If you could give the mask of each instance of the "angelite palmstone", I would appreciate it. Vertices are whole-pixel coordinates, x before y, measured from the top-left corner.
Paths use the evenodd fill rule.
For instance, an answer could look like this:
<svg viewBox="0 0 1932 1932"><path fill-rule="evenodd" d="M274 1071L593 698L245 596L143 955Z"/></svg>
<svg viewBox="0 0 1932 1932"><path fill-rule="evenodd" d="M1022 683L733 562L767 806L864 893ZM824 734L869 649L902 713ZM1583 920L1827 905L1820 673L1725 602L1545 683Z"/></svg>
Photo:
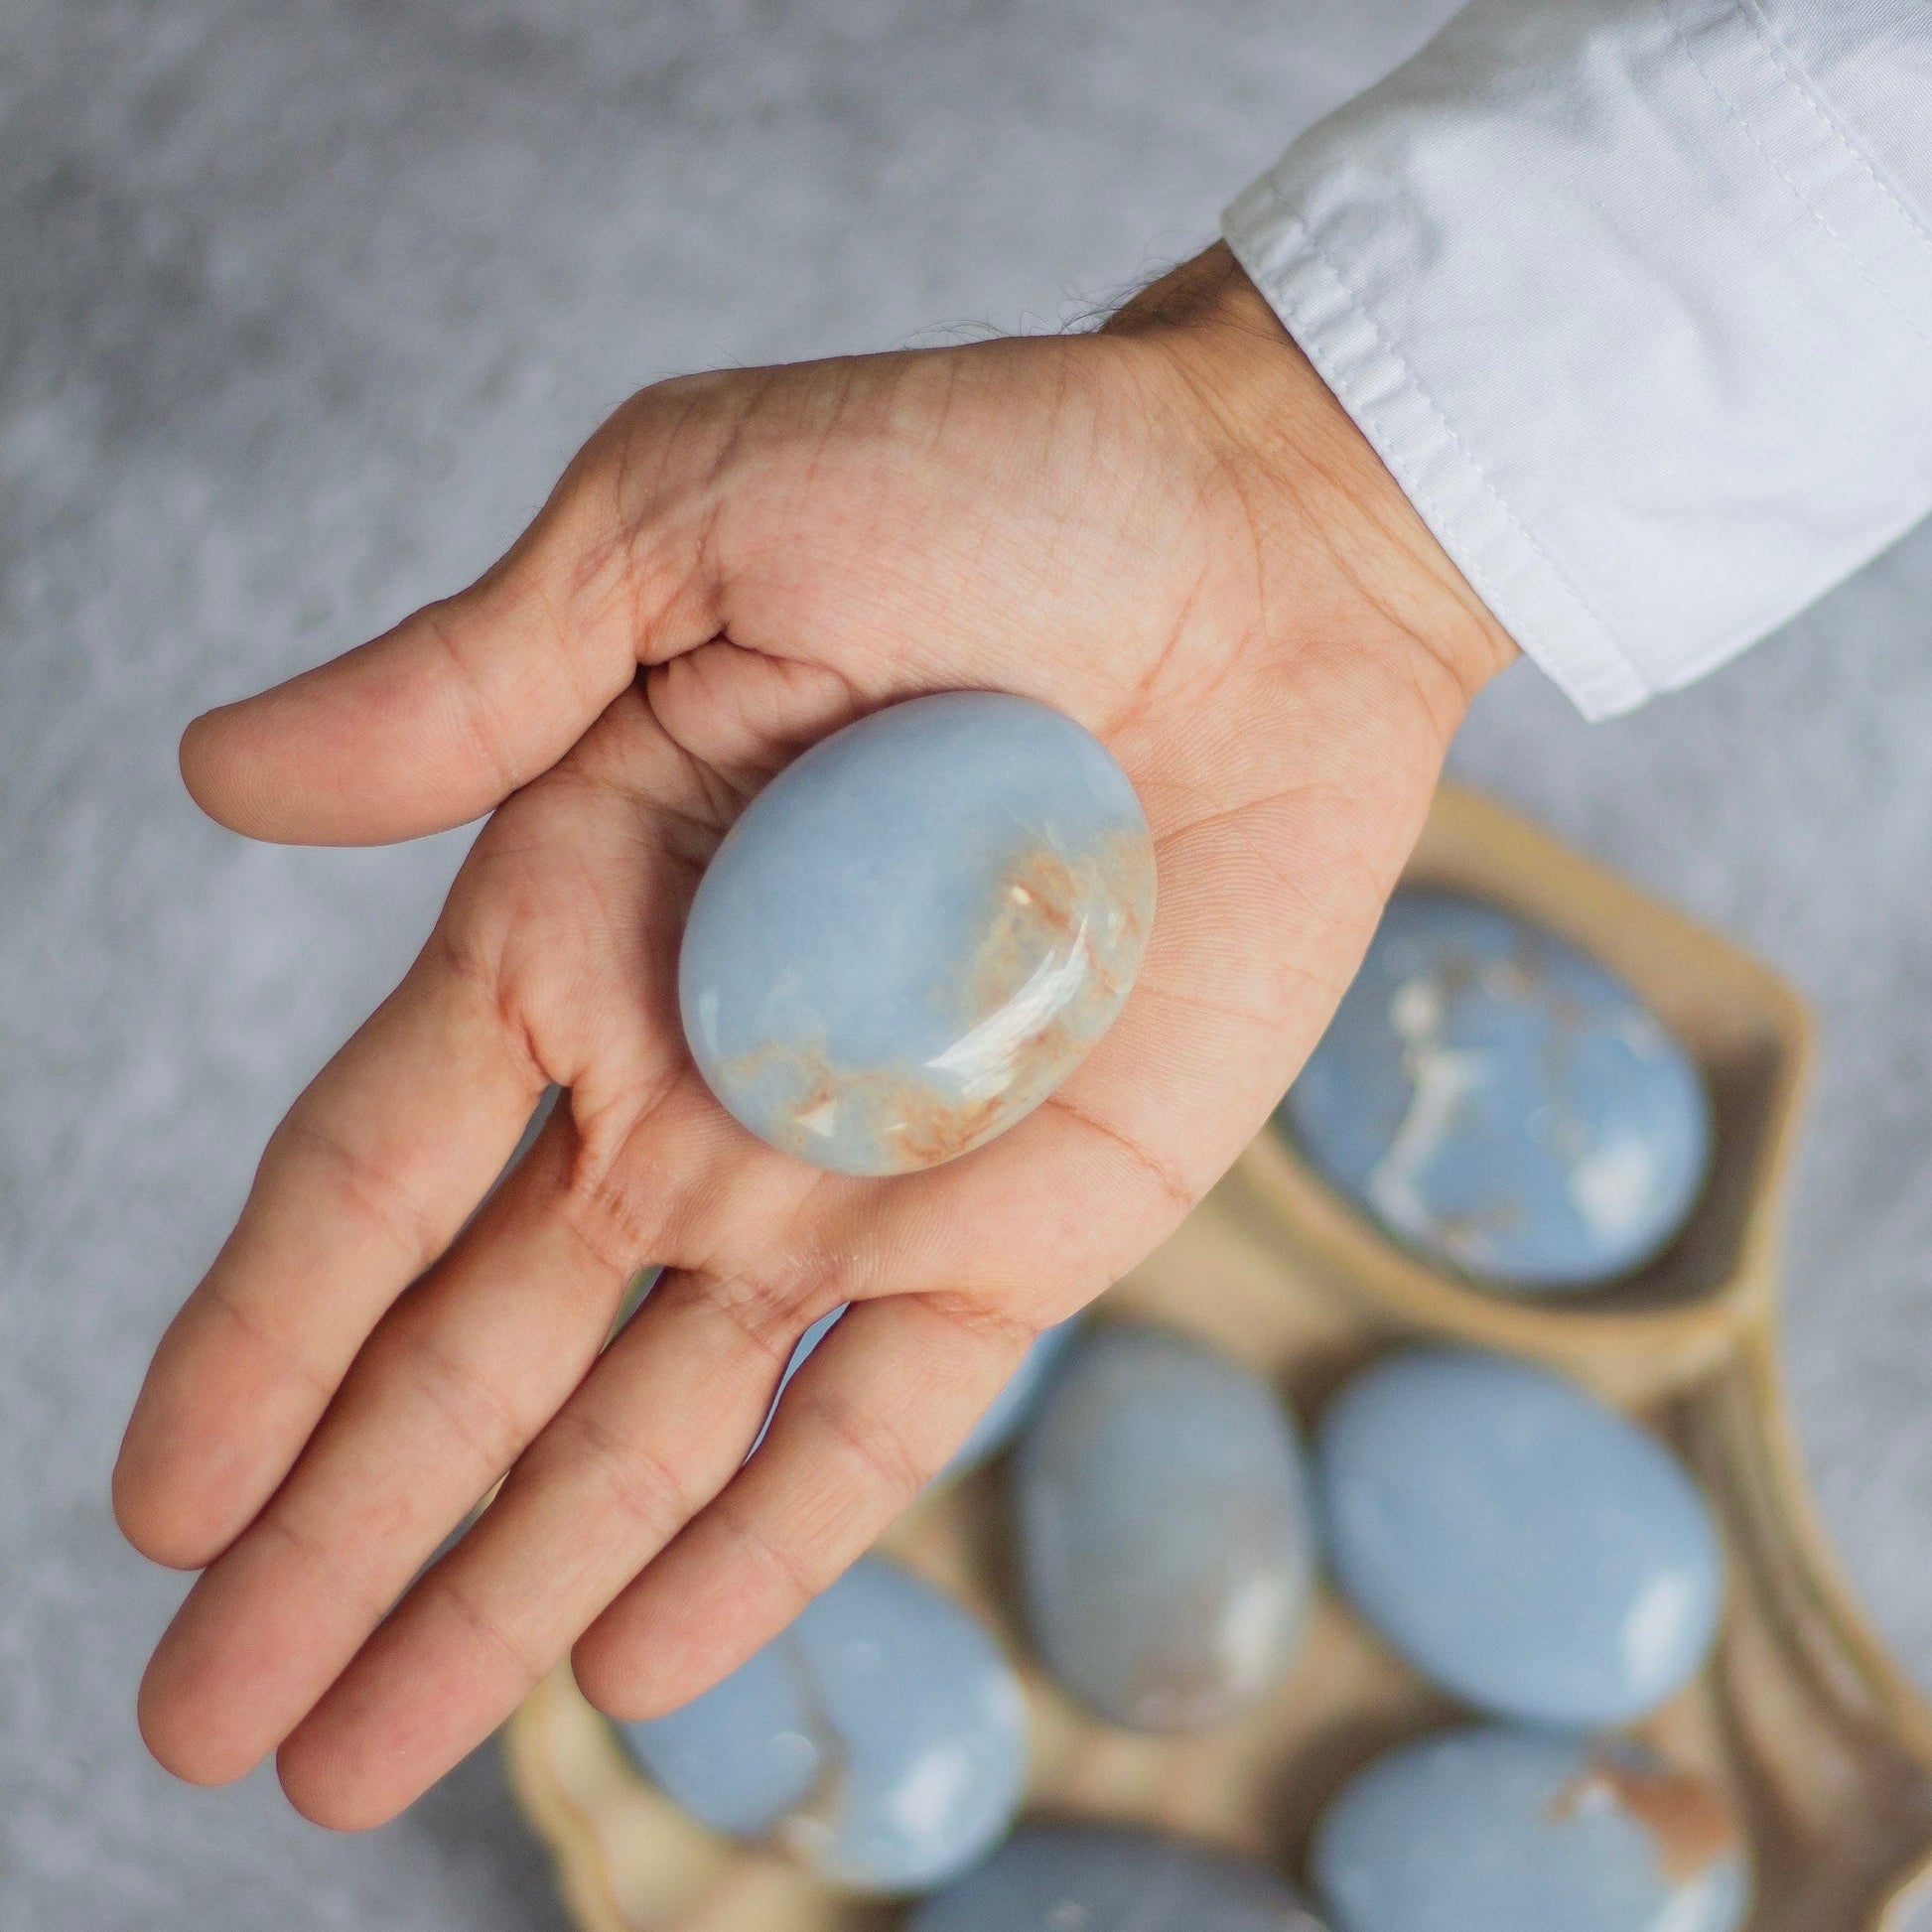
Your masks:
<svg viewBox="0 0 1932 1932"><path fill-rule="evenodd" d="M1714 1643L1725 1588L1721 1543L1707 1502L1684 1469L1655 1438L1564 1377L1510 1358L1464 1350L1421 1350L1385 1357L1348 1385L1326 1413L1316 1437L1316 1481L1331 1573L1357 1610L1421 1673L1476 1709L1530 1723L1566 1726L1623 1724L1658 1706L1699 1670Z"/></svg>
<svg viewBox="0 0 1932 1932"><path fill-rule="evenodd" d="M971 1471L1000 1451L1020 1429L1043 1393L1049 1377L1079 1328L1081 1317L1077 1315L1039 1332L999 1394L993 1400L955 1453L932 1480L933 1485L949 1482ZM844 1314L848 1305L842 1305L814 1322L801 1337L787 1363L759 1438L760 1442L792 1377Z"/></svg>
<svg viewBox="0 0 1932 1932"><path fill-rule="evenodd" d="M701 1823L737 1838L775 1838L830 1879L856 1889L888 1893L925 1888L962 1871L1007 1832L1024 1792L1027 1750L1026 1710L1019 1679L988 1633L951 1598L888 1561L867 1557L808 1605L790 1626L718 1686L666 1718L616 1726L637 1761L659 1788Z"/></svg>
<svg viewBox="0 0 1932 1932"><path fill-rule="evenodd" d="M1338 1932L1738 1932L1749 1904L1745 1851L1733 1815L1713 1786L1628 1744L1499 1728L1460 1730L1400 1748L1370 1765L1343 1790L1317 1826L1311 1860L1312 1877Z"/></svg>
<svg viewBox="0 0 1932 1932"><path fill-rule="evenodd" d="M1618 1278L1654 1257L1682 1227L1702 1191L1712 1150L1711 1104L1693 1059L1622 982L1549 932L1486 903L1437 892L1407 891L1392 898L1356 979L1281 1110L1292 1138L1325 1178L1421 1255L1512 1293L1576 1291Z"/></svg>
<svg viewBox="0 0 1932 1932"><path fill-rule="evenodd" d="M1310 1606L1313 1566L1311 1514L1300 1447L1289 1415L1271 1388L1229 1358L1162 1328L1124 1325L1095 1327L1076 1344L1021 1440L1014 1463L1025 1608L1038 1652L1054 1675L1097 1714L1119 1725L1155 1731L1193 1730L1231 1718L1274 1686L1294 1660Z"/></svg>
<svg viewBox="0 0 1932 1932"><path fill-rule="evenodd" d="M905 1932L1324 1932L1288 1883L1260 1865L1178 1841L1115 1828L1034 1828L1019 1833L976 1871L918 1907Z"/></svg>
<svg viewBox="0 0 1932 1932"><path fill-rule="evenodd" d="M978 1147L1029 1113L1072 1071L1114 1020L1134 980L1154 916L1155 865L1150 831L1130 780L1096 738L1051 708L1007 694L966 692L916 698L866 718L814 746L768 783L732 828L698 885L679 961L679 996L687 1040L710 1090L756 1136L817 1167L858 1175L895 1174L928 1168Z"/></svg>

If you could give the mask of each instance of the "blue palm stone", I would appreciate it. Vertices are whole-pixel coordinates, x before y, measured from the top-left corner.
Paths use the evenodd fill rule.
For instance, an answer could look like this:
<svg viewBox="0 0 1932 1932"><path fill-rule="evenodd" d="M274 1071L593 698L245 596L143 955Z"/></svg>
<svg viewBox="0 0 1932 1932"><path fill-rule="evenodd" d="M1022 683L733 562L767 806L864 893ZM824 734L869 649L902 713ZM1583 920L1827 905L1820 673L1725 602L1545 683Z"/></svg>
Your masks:
<svg viewBox="0 0 1932 1932"><path fill-rule="evenodd" d="M1352 1605L1421 1673L1473 1707L1529 1723L1569 1726L1619 1725L1644 1715L1680 1688L1703 1664L1715 1637L1724 1595L1722 1548L1707 1502L1677 1460L1649 1434L1567 1379L1510 1357L1429 1348L1387 1356L1354 1380L1331 1405L1316 1436L1316 1480L1330 1569Z"/></svg>
<svg viewBox="0 0 1932 1932"><path fill-rule="evenodd" d="M1031 1828L1017 1835L974 1872L918 1907L905 1932L1324 1932L1288 1884L1267 1868L1210 1850L1139 1832L1095 1827Z"/></svg>
<svg viewBox="0 0 1932 1932"><path fill-rule="evenodd" d="M698 885L679 960L679 996L687 1041L710 1089L743 1125L771 1145L823 1169L869 1176L923 1170L983 1144L1031 1111L1077 1065L1115 1018L1137 972L1154 913L1155 868L1151 835L1131 782L1096 738L1051 708L1008 694L962 691L914 699L867 717L814 746L768 783L733 826Z"/></svg>
<svg viewBox="0 0 1932 1932"><path fill-rule="evenodd" d="M1499 1728L1457 1730L1399 1748L1373 1763L1344 1788L1317 1826L1311 1860L1312 1877L1338 1932L1738 1932L1750 1899L1747 1865L1735 1818L1714 1787L1628 1744Z"/></svg>
<svg viewBox="0 0 1932 1932"><path fill-rule="evenodd" d="M1402 891L1391 900L1355 980L1281 1110L1288 1132L1319 1173L1401 1240L1432 1259L1512 1292L1581 1290L1629 1273L1667 1245L1696 1205L1710 1161L1712 1129L1709 1099L1693 1060L1621 981L1551 933L1487 903L1438 892Z"/></svg>
<svg viewBox="0 0 1932 1932"><path fill-rule="evenodd" d="M1159 1327L1098 1327L1078 1340L1021 1439L1014 1468L1025 1601L1034 1641L1053 1674L1099 1715L1123 1725L1158 1731L1200 1729L1237 1714L1278 1683L1296 1654L1310 1605L1313 1567L1311 1515L1300 1448L1290 1416L1269 1386L1222 1354Z"/></svg>
<svg viewBox="0 0 1932 1932"><path fill-rule="evenodd" d="M988 1633L951 1598L888 1561L866 1557L806 1607L789 1627L716 1687L667 1717L616 1726L639 1764L665 1794L710 1828L741 1838L777 1837L828 1878L864 1891L902 1892L940 1883L977 1860L1008 1830L1024 1791L1027 1750L1025 1702L1018 1678Z"/></svg>

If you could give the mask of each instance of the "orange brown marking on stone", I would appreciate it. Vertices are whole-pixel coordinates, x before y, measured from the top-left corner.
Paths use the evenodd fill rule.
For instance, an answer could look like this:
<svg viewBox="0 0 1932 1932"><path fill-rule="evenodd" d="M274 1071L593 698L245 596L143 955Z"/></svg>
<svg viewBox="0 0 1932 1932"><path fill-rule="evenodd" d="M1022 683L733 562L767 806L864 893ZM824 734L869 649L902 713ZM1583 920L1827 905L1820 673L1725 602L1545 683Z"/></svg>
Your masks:
<svg viewBox="0 0 1932 1932"><path fill-rule="evenodd" d="M1035 845L1020 854L1000 871L983 917L983 936L963 977L962 1016L971 1026L1003 1009L1045 962L1063 963L1084 940L1086 923L1079 875L1057 851Z"/></svg>
<svg viewBox="0 0 1932 1932"><path fill-rule="evenodd" d="M948 1102L923 1083L906 1082L897 1115L886 1131L886 1139L898 1150L908 1171L935 1166L969 1152L1000 1131L1013 1111L1014 1097L1011 1089L972 1104Z"/></svg>
<svg viewBox="0 0 1932 1932"><path fill-rule="evenodd" d="M1572 1819L1595 1797L1605 1796L1642 1828L1651 1841L1662 1871L1674 1882L1689 1882L1738 1847L1740 1838L1736 1821L1725 1801L1711 1783L1696 1774L1599 1753L1591 1757L1587 1770L1558 1793L1548 1806L1548 1816L1558 1824Z"/></svg>
<svg viewBox="0 0 1932 1932"><path fill-rule="evenodd" d="M953 981L958 997L948 1000L967 1041L984 1027L985 1063L957 1076L967 1092L954 1092L922 1067L904 1065L859 1070L838 1065L819 1040L802 1046L772 1042L732 1058L720 1071L734 1085L753 1086L776 1073L787 1096L771 1138L783 1151L809 1161L830 1142L868 1141L891 1163L880 1172L908 1172L941 1164L980 1146L1043 1099L1111 1024L1140 956L1154 883L1152 843L1139 832L1113 835L1071 860L1043 843L1025 847L1001 870L983 910L980 940ZM1080 967L1058 1005L1040 1014L1032 1029L1009 1038L993 1024L1041 972L1064 971L1078 959ZM806 1123L820 1108L836 1109L833 1134L816 1135Z"/></svg>
<svg viewBox="0 0 1932 1932"><path fill-rule="evenodd" d="M773 1141L783 1152L808 1161L830 1141L848 1141L856 1127L858 1138L895 1157L886 1172L911 1172L961 1155L999 1131L1016 1102L1012 1085L971 1104L950 1099L918 1074L898 1068L858 1072L836 1066L819 1045L797 1048L770 1044L733 1058L724 1070L730 1080L749 1084L777 1067L794 1073L802 1091L784 1103L784 1120L773 1124ZM838 1128L832 1135L817 1135L805 1124L819 1108L836 1108Z"/></svg>

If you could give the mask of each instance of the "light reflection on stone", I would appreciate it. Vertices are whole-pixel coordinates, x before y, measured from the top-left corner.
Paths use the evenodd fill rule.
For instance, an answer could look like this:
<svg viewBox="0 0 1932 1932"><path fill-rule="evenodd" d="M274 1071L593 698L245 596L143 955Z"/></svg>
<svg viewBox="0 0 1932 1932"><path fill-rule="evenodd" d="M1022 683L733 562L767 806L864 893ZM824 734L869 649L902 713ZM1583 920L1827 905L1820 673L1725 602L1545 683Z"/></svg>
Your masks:
<svg viewBox="0 0 1932 1932"><path fill-rule="evenodd" d="M712 1092L755 1134L795 1157L837 1172L887 1175L931 1167L983 1144L1032 1110L1079 1063L1115 1018L1134 980L1154 917L1153 843L1132 785L1104 748L1072 720L1032 701L997 693L944 693L873 714L814 747L770 782L732 828L698 888L683 942L678 979L687 1039Z"/></svg>

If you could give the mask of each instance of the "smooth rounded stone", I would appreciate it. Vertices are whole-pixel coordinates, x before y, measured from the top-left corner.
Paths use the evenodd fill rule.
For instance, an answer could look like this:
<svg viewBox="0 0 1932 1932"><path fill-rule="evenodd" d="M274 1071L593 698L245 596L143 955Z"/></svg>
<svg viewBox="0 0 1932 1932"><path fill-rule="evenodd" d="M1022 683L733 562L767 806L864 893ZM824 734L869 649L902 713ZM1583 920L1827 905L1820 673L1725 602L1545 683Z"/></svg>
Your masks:
<svg viewBox="0 0 1932 1932"><path fill-rule="evenodd" d="M1037 1334L1016 1370L951 1458L931 1480L933 1485L949 1482L980 1465L1002 1449L1023 1425L1077 1330L1083 1317L1076 1315ZM762 1442L788 1382L851 1305L842 1305L812 1324L796 1344L754 1448Z"/></svg>
<svg viewBox="0 0 1932 1932"><path fill-rule="evenodd" d="M1311 1514L1300 1447L1289 1413L1269 1386L1229 1358L1162 1328L1124 1325L1096 1327L1072 1349L1020 1443L1015 1469L1025 1602L1035 1642L1054 1675L1104 1719L1136 1728L1166 1732L1203 1728L1236 1714L1276 1684L1294 1659L1310 1605L1313 1567Z"/></svg>
<svg viewBox="0 0 1932 1932"><path fill-rule="evenodd" d="M1291 1136L1319 1173L1420 1254L1508 1292L1577 1291L1629 1273L1668 1245L1698 1201L1709 1166L1713 1135L1709 1096L1693 1059L1621 981L1548 931L1476 899L1412 890L1392 898L1359 973L1281 1110Z"/></svg>
<svg viewBox="0 0 1932 1932"><path fill-rule="evenodd" d="M1150 831L1130 781L1101 744L1072 720L1030 699L968 691L919 698L871 715L814 746L768 783L731 829L701 881L687 923L678 972L683 1025L696 1063L715 1095L754 1134L818 1168L874 1176L926 1169L980 1146L1034 1109L1078 1065L1118 1013L1137 971L1154 914L1155 863Z"/></svg>
<svg viewBox="0 0 1932 1932"><path fill-rule="evenodd" d="M1506 1357L1461 1350L1423 1350L1386 1357L1352 1382L1330 1408L1317 1435L1316 1478L1331 1571L1356 1609L1423 1674L1472 1706L1507 1717L1555 1725L1618 1725L1654 1709L1696 1673L1712 1648L1723 1604L1723 1548L1706 1501L1685 1470L1656 1439L1564 1377Z"/></svg>
<svg viewBox="0 0 1932 1932"><path fill-rule="evenodd" d="M668 1717L616 1726L641 1767L668 1796L706 1826L740 1838L776 1837L825 1876L857 1889L885 1892L915 1890L946 1880L980 1858L1009 1828L1024 1791L1027 1752L1026 1709L1018 1677L985 1630L953 1600L893 1563L867 1557L806 1607L792 1624L721 1684Z"/></svg>
<svg viewBox="0 0 1932 1932"><path fill-rule="evenodd" d="M1096 1827L1033 1828L1017 1834L977 1870L917 1908L904 1932L1324 1932L1291 1887L1267 1868L1188 1843L1131 1831Z"/></svg>
<svg viewBox="0 0 1932 1932"><path fill-rule="evenodd" d="M1700 1777L1672 1769L1631 1745L1508 1729L1461 1730L1401 1748L1372 1763L1343 1790L1317 1826L1311 1862L1313 1880L1338 1932L1738 1932L1750 1900L1747 1861L1736 1821L1720 1793Z"/></svg>

